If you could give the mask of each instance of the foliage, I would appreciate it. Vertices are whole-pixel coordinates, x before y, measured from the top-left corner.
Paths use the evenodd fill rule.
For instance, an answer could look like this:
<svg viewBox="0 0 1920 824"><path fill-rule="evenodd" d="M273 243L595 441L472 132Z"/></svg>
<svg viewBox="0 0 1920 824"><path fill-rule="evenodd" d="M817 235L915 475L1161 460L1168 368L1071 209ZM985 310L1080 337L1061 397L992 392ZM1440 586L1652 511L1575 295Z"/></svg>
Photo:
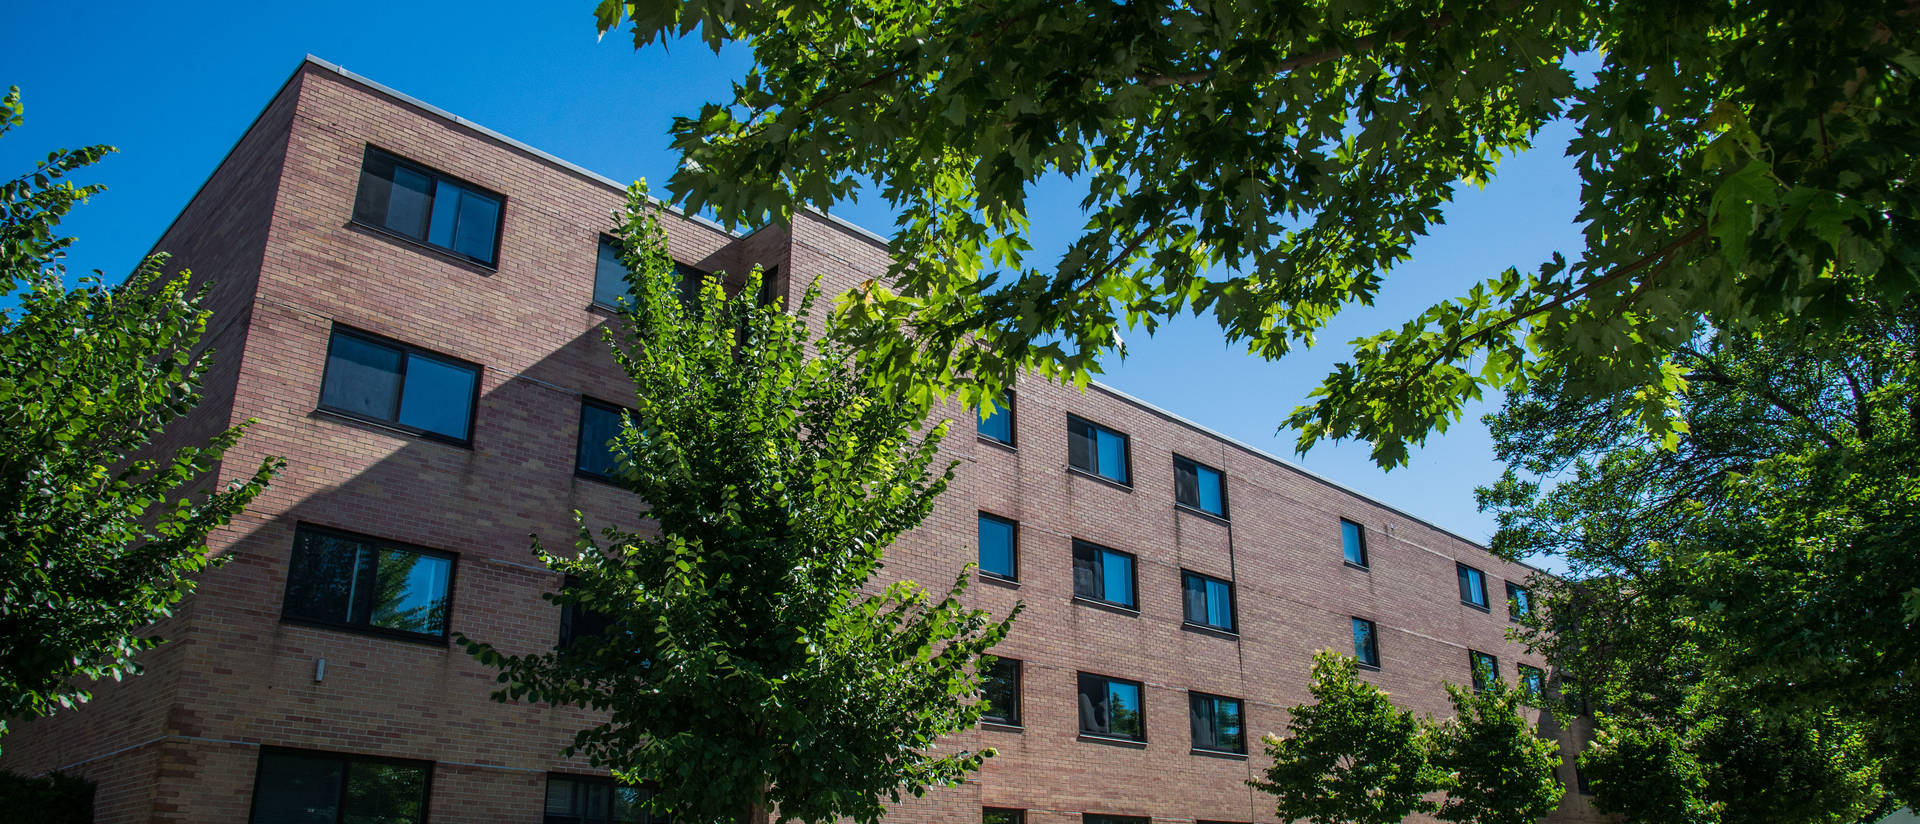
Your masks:
<svg viewBox="0 0 1920 824"><path fill-rule="evenodd" d="M1595 793L1595 807L1603 812L1621 815L1628 824L1715 824L1719 819L1720 806L1705 800L1706 782L1704 770L1674 729L1643 723L1602 723L1593 742L1580 756L1579 763Z"/></svg>
<svg viewBox="0 0 1920 824"><path fill-rule="evenodd" d="M1565 790L1554 773L1560 762L1558 743L1541 737L1521 712L1528 696L1496 679L1488 689L1477 691L1446 685L1455 716L1434 729L1429 740L1431 765L1441 774L1440 785L1446 796L1435 816L1438 820L1470 824L1534 824L1556 808Z"/></svg>
<svg viewBox="0 0 1920 824"><path fill-rule="evenodd" d="M669 186L678 204L750 225L849 200L869 180L897 211L893 274L842 299L838 314L865 361L910 386L926 377L970 403L988 401L1025 369L1083 385L1124 326L1154 326L1180 313L1211 314L1229 338L1270 359L1307 344L1344 305L1371 302L1463 184L1482 186L1555 120L1571 124L1585 246L1568 259L1521 261L1395 328L1353 342L1353 353L1291 417L1303 450L1323 437L1368 439L1388 467L1490 388L1518 392L1535 382L1626 394L1634 421L1668 445L1685 427L1673 408L1683 387L1666 356L1708 330L1759 327L1791 338L1816 334L1874 301L1902 299L1920 280L1920 55L1912 0L1765 0L1680 4L1656 0L1564 0L1283 4L1264 2L1061 3L1054 0L855 0L831 3L596 0L601 33L629 22L636 48L695 32L713 49L741 42L754 61L731 95L671 127L686 161ZM1030 261L1028 197L1044 185L1083 191L1084 229L1056 261Z"/></svg>
<svg viewBox="0 0 1920 824"><path fill-rule="evenodd" d="M93 824L95 785L86 779L57 772L38 777L28 777L7 771L0 771L0 810L30 811L35 824Z"/></svg>
<svg viewBox="0 0 1920 824"><path fill-rule="evenodd" d="M925 409L883 401L844 345L822 341L811 357L805 322L811 291L796 317L755 303L759 274L729 299L717 278L706 281L694 307L684 307L666 241L640 186L631 191L621 242L632 295L608 340L634 385L631 411L616 442L618 483L637 494L658 531L580 530L573 558L534 548L541 562L573 581L553 599L604 615L608 629L548 653L509 655L464 637L459 641L482 662L501 670L498 698L585 707L607 712L607 720L579 733L570 747L628 784L652 783L654 807L688 824L735 824L775 814L781 822L877 821L887 799L958 781L992 752L937 751L940 738L974 726L981 713L978 669L985 651L1003 638L1013 617L998 621L958 603L971 569L945 595L933 596L911 581L873 584L886 546L925 517L952 474L930 473L946 424L915 440Z"/></svg>
<svg viewBox="0 0 1920 824"><path fill-rule="evenodd" d="M1424 797L1440 786L1439 777L1427 764L1424 725L1409 712L1397 710L1382 689L1360 678L1355 659L1324 650L1315 656L1310 692L1315 702L1291 707L1287 738L1265 737L1266 753L1272 760L1263 780L1248 781L1251 786L1277 796L1276 812L1282 821L1306 820L1318 824L1394 824L1417 812L1432 812L1437 806Z"/></svg>
<svg viewBox="0 0 1920 824"><path fill-rule="evenodd" d="M111 151L107 146L55 151L32 171L0 187L0 292L17 305L0 313L0 568L0 719L42 716L89 699L81 681L139 672L134 656L162 641L139 630L164 616L194 588L193 575L208 566L207 535L226 523L262 490L282 462L269 458L250 476L213 490L217 463L242 434L238 426L215 435L204 445L165 450L157 440L167 425L196 406L209 353L197 350L209 316L185 271L166 276L164 256L149 257L118 287L87 278L75 290L63 286L60 260L73 239L58 235L58 224L72 207L103 189L97 185L77 187L65 178ZM23 122L17 88L0 100L0 135Z"/></svg>

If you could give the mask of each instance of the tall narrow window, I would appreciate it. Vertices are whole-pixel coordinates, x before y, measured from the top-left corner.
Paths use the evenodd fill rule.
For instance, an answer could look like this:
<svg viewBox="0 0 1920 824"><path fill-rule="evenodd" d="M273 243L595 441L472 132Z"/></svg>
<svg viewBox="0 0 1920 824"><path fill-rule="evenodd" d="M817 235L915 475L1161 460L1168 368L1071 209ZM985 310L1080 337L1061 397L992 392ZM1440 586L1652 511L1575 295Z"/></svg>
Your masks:
<svg viewBox="0 0 1920 824"><path fill-rule="evenodd" d="M1142 690L1140 683L1081 672L1079 680L1080 731L1084 734L1140 741L1145 741Z"/></svg>
<svg viewBox="0 0 1920 824"><path fill-rule="evenodd" d="M1540 700L1545 694L1545 673L1542 669L1524 664L1518 664L1518 686L1529 699L1536 701Z"/></svg>
<svg viewBox="0 0 1920 824"><path fill-rule="evenodd" d="M1011 390L1007 390L993 405L993 410L980 420L977 427L977 433L980 437L1011 446L1015 445L1016 394Z"/></svg>
<svg viewBox="0 0 1920 824"><path fill-rule="evenodd" d="M353 216L355 221L453 252L488 266L495 265L503 197L369 146L366 150Z"/></svg>
<svg viewBox="0 0 1920 824"><path fill-rule="evenodd" d="M1347 563L1364 568L1369 566L1365 530L1360 524L1342 518L1340 522L1342 533L1344 557Z"/></svg>
<svg viewBox="0 0 1920 824"><path fill-rule="evenodd" d="M1017 579L1017 522L981 512L978 518L979 570L984 574L1012 581Z"/></svg>
<svg viewBox="0 0 1920 824"><path fill-rule="evenodd" d="M431 763L338 754L263 748L258 759L251 824L358 824L365 821L386 824L418 824L425 821Z"/></svg>
<svg viewBox="0 0 1920 824"><path fill-rule="evenodd" d="M1183 586L1186 622L1228 632L1236 632L1233 586L1227 581L1188 571L1183 571Z"/></svg>
<svg viewBox="0 0 1920 824"><path fill-rule="evenodd" d="M1128 436L1076 417L1069 415L1069 464L1072 468L1102 477L1123 485L1130 485L1130 461Z"/></svg>
<svg viewBox="0 0 1920 824"><path fill-rule="evenodd" d="M566 775L549 775L547 781L543 823L548 824L668 824L672 817L651 813L645 804L653 790L619 783L610 778Z"/></svg>
<svg viewBox="0 0 1920 824"><path fill-rule="evenodd" d="M621 298L630 296L626 267L620 257L620 252L616 239L602 234L598 242L594 283L593 303L607 308L618 308ZM698 291L708 273L687 264L674 262L680 286L680 295L683 305L691 306L697 298Z"/></svg>
<svg viewBox="0 0 1920 824"><path fill-rule="evenodd" d="M282 615L287 620L440 642L446 638L453 555L300 523L296 530Z"/></svg>
<svg viewBox="0 0 1920 824"><path fill-rule="evenodd" d="M982 715L983 721L1018 727L1021 723L1021 661L996 656L993 663L982 672L982 696L989 705Z"/></svg>
<svg viewBox="0 0 1920 824"><path fill-rule="evenodd" d="M1457 562L1457 579L1462 603L1484 610L1489 609L1489 605L1484 573L1476 568Z"/></svg>
<svg viewBox="0 0 1920 824"><path fill-rule="evenodd" d="M373 421L418 434L464 444L469 441L480 367L336 326L331 335L319 406L333 413Z"/></svg>
<svg viewBox="0 0 1920 824"><path fill-rule="evenodd" d="M1472 672L1472 681L1476 691L1491 689L1499 677L1498 657L1492 655L1469 650L1469 661Z"/></svg>
<svg viewBox="0 0 1920 824"><path fill-rule="evenodd" d="M614 405L583 397L576 460L576 470L579 474L602 479L611 479L619 465L622 456L616 442L623 429L624 410Z"/></svg>
<svg viewBox="0 0 1920 824"><path fill-rule="evenodd" d="M1241 700L1194 692L1190 696L1190 718L1192 733L1192 748L1198 750L1244 754L1246 750Z"/></svg>
<svg viewBox="0 0 1920 824"><path fill-rule="evenodd" d="M1176 503L1180 505L1221 517L1226 517L1226 498L1223 473L1217 470L1176 455L1174 459Z"/></svg>
<svg viewBox="0 0 1920 824"><path fill-rule="evenodd" d="M1109 603L1130 609L1136 608L1134 569L1134 556L1076 539L1073 546L1074 580L1074 594L1078 597Z"/></svg>
<svg viewBox="0 0 1920 824"><path fill-rule="evenodd" d="M1506 581L1505 586L1510 621L1518 622L1531 615L1532 610L1531 593L1529 589L1520 586L1511 581Z"/></svg>
<svg viewBox="0 0 1920 824"><path fill-rule="evenodd" d="M1372 621L1355 617L1351 619L1354 653L1358 663L1375 668L1381 666L1377 640L1376 625Z"/></svg>

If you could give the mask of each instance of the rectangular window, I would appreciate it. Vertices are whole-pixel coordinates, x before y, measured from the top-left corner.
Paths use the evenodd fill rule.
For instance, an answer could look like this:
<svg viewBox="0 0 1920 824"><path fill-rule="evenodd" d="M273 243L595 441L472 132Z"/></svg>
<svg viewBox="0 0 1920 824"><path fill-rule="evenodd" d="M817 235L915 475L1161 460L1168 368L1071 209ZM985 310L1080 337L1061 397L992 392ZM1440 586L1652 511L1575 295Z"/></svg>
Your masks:
<svg viewBox="0 0 1920 824"><path fill-rule="evenodd" d="M1530 590L1508 580L1505 585L1510 620L1517 622L1531 615L1532 609Z"/></svg>
<svg viewBox="0 0 1920 824"><path fill-rule="evenodd" d="M1130 464L1128 436L1073 416L1068 417L1070 467L1125 485L1130 485Z"/></svg>
<svg viewBox="0 0 1920 824"><path fill-rule="evenodd" d="M1518 671L1519 686L1525 695L1536 701L1542 698L1545 694L1545 673L1542 669L1524 664L1518 664Z"/></svg>
<svg viewBox="0 0 1920 824"><path fill-rule="evenodd" d="M1025 824L1024 815L1025 810L1002 808L993 808L989 807L982 810L982 824Z"/></svg>
<svg viewBox="0 0 1920 824"><path fill-rule="evenodd" d="M1074 585L1074 596L1108 603L1131 609L1136 608L1135 589L1134 556L1077 539L1073 543Z"/></svg>
<svg viewBox="0 0 1920 824"><path fill-rule="evenodd" d="M1176 503L1221 517L1226 517L1226 499L1223 474L1217 470L1176 455L1174 456Z"/></svg>
<svg viewBox="0 0 1920 824"><path fill-rule="evenodd" d="M1457 562L1457 579L1462 603L1484 610L1490 609L1483 571Z"/></svg>
<svg viewBox="0 0 1920 824"><path fill-rule="evenodd" d="M1192 749L1243 754L1246 752L1243 720L1243 705L1241 700L1194 692L1190 694L1190 718L1192 733Z"/></svg>
<svg viewBox="0 0 1920 824"><path fill-rule="evenodd" d="M1082 673L1078 677L1079 695L1080 730L1082 734L1145 741L1141 683Z"/></svg>
<svg viewBox="0 0 1920 824"><path fill-rule="evenodd" d="M503 197L369 146L366 150L353 215L355 221L447 250L487 266L495 266Z"/></svg>
<svg viewBox="0 0 1920 824"><path fill-rule="evenodd" d="M1083 816L1083 824L1150 824L1150 818L1142 816L1127 816L1086 813Z"/></svg>
<svg viewBox="0 0 1920 824"><path fill-rule="evenodd" d="M598 242L594 283L593 303L607 308L619 308L621 298L628 297L631 293L627 279L627 269L620 257L620 251L616 239L602 234ZM697 300L698 291L708 273L687 264L675 262L674 266L680 282L680 295L683 306L692 306Z"/></svg>
<svg viewBox="0 0 1920 824"><path fill-rule="evenodd" d="M579 640L603 635L612 624L612 617L605 613L594 610L577 603L563 603L561 609L560 631L557 648L568 648ZM563 589L572 590L579 581L570 575L563 580Z"/></svg>
<svg viewBox="0 0 1920 824"><path fill-rule="evenodd" d="M623 458L615 442L623 430L623 420L626 410L614 405L583 397L576 458L576 473L594 478L611 479Z"/></svg>
<svg viewBox="0 0 1920 824"><path fill-rule="evenodd" d="M364 821L385 824L418 824L425 821L431 763L326 753L263 749L258 760L251 824L357 824Z"/></svg>
<svg viewBox="0 0 1920 824"><path fill-rule="evenodd" d="M462 444L469 443L481 367L336 326L331 334L319 405L328 411L392 426L410 432Z"/></svg>
<svg viewBox="0 0 1920 824"><path fill-rule="evenodd" d="M1377 641L1376 625L1371 621L1355 617L1351 619L1354 653L1356 659L1361 665L1377 668L1381 665Z"/></svg>
<svg viewBox="0 0 1920 824"><path fill-rule="evenodd" d="M1012 390L1007 390L993 405L994 409L978 422L977 429L978 436L1011 446L1015 445L1015 421L1016 417L1015 394Z"/></svg>
<svg viewBox="0 0 1920 824"><path fill-rule="evenodd" d="M1185 622L1200 625L1227 632L1236 632L1233 586L1230 582L1183 570L1183 586L1185 606Z"/></svg>
<svg viewBox="0 0 1920 824"><path fill-rule="evenodd" d="M446 640L454 555L300 523L296 531L283 610L283 619L427 640Z"/></svg>
<svg viewBox="0 0 1920 824"><path fill-rule="evenodd" d="M548 775L543 824L668 824L672 817L651 813L644 804L653 792L649 789L618 783L611 778L567 775Z"/></svg>
<svg viewBox="0 0 1920 824"><path fill-rule="evenodd" d="M1369 566L1365 534L1364 528L1360 524L1344 519L1340 520L1342 532L1344 557L1346 562L1364 568Z"/></svg>
<svg viewBox="0 0 1920 824"><path fill-rule="evenodd" d="M982 573L1012 581L1017 579L1017 522L981 512L978 516L979 567Z"/></svg>
<svg viewBox="0 0 1920 824"><path fill-rule="evenodd" d="M1020 702L1021 680L1021 661L997 656L991 665L982 671L982 696L990 704L982 715L982 720L1012 726L1019 726L1021 722Z"/></svg>
<svg viewBox="0 0 1920 824"><path fill-rule="evenodd" d="M1499 670L1497 657L1489 654L1469 650L1469 657L1473 684L1476 691L1491 689L1499 677Z"/></svg>

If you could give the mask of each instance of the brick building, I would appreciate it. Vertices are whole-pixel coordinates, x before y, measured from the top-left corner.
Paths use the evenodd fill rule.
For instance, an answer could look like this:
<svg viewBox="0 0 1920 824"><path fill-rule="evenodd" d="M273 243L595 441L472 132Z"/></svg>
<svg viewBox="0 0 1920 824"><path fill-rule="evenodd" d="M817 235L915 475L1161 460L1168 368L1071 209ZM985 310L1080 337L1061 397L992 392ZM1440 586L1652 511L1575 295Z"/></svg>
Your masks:
<svg viewBox="0 0 1920 824"><path fill-rule="evenodd" d="M243 475L266 454L287 457L287 470L213 546L229 559L159 631L172 642L145 656L145 676L100 687L92 705L15 728L0 767L30 773L59 768L97 781L100 822L331 821L419 804L431 822L593 822L612 789L585 764L556 755L587 718L575 711L489 701L494 676L446 641L456 631L519 653L552 647L562 630L561 612L540 597L560 583L529 556L529 533L563 540L576 508L593 524L631 520L632 495L596 479L595 436L626 384L595 331L611 314L596 301L599 240L623 199L620 185L312 58L299 67L157 244L213 286L209 340L218 352L201 407L169 436L197 440L236 421L257 420L220 474ZM1471 682L1470 658L1485 654L1510 682L1545 664L1506 640L1509 595L1533 570L1494 559L1481 547L1116 391L1095 387L1084 394L1036 381L1017 387L1012 408L969 433L963 411L945 449L962 467L934 515L890 552L888 574L944 583L966 562L984 562L974 600L997 614L1027 604L1008 642L999 720L963 737L1000 753L969 783L901 805L903 821L1122 824L1274 821L1272 801L1244 784L1263 768L1258 736L1285 729L1285 707L1304 700L1310 655L1322 648L1373 652L1373 678L1416 712L1446 714L1442 681ZM812 213L738 237L697 219L669 220L673 255L696 270L735 273L766 266L776 295L818 278L830 292L885 271L885 245L867 232ZM1593 818L1584 797L1570 791L1554 821Z"/></svg>

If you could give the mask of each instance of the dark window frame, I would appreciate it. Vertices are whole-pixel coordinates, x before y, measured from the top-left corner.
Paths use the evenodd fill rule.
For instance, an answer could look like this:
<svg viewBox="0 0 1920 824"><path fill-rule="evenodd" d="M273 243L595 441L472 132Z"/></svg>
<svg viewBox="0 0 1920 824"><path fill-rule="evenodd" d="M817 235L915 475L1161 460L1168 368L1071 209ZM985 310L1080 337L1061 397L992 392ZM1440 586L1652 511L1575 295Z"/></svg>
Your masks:
<svg viewBox="0 0 1920 824"><path fill-rule="evenodd" d="M258 814L258 806L262 793L260 783L263 776L259 765L266 755L277 754L304 757L318 757L341 761L343 768L340 795L336 808L336 824L344 815L349 784L347 771L352 763L366 763L421 767L424 772L420 817L422 824L431 820L431 800L436 761L412 759L270 745L261 745L255 759L255 775L247 820L252 823Z"/></svg>
<svg viewBox="0 0 1920 824"><path fill-rule="evenodd" d="M1484 571L1463 562L1456 561L1456 580L1459 590L1461 603L1483 612L1490 612L1490 599ZM1472 593L1469 581L1478 579L1478 591L1480 600L1476 601L1471 598Z"/></svg>
<svg viewBox="0 0 1920 824"><path fill-rule="evenodd" d="M1225 471L1174 452L1172 457L1175 474L1175 507L1225 521L1231 520L1230 515L1231 509ZM1219 495L1221 511L1217 513L1206 509L1201 504L1205 497L1199 493L1198 481L1201 469L1212 472L1219 477ZM1195 490L1196 500L1190 504L1179 499L1180 492L1179 475L1183 464L1194 468L1196 481Z"/></svg>
<svg viewBox="0 0 1920 824"><path fill-rule="evenodd" d="M350 220L352 224L491 271L497 271L504 239L508 199L505 194L470 182L455 175L438 170L368 142L365 146L356 186ZM362 216L359 206L368 162L375 154L382 155L397 167L404 167L435 180L435 194L429 196L427 208L429 237L432 231L431 216L439 181L444 180L466 191L494 199L498 205L490 260L483 260L453 248L433 243L425 237L415 237L407 233L372 221Z"/></svg>
<svg viewBox="0 0 1920 824"><path fill-rule="evenodd" d="M1130 435L1069 412L1067 416L1069 431L1069 458L1068 469L1073 472L1130 490L1134 487L1132 481L1134 476ZM1117 480L1102 474L1099 470L1098 432L1105 432L1116 436L1122 440L1124 454L1124 470L1125 480ZM1094 462L1093 467L1081 467L1073 465L1071 453L1072 428L1076 422L1091 428L1095 434L1095 444L1091 457Z"/></svg>
<svg viewBox="0 0 1920 824"><path fill-rule="evenodd" d="M1144 744L1148 742L1146 716L1147 693L1143 682L1079 670L1076 674L1075 706L1076 724L1080 736L1097 739ZM1133 686L1140 703L1138 710L1139 724L1139 736L1135 737L1112 732L1112 706L1107 707L1107 720L1108 732L1090 731L1086 729L1077 707L1082 691L1082 682L1088 679L1097 679L1106 685L1108 701L1112 701L1111 685L1116 682Z"/></svg>
<svg viewBox="0 0 1920 824"><path fill-rule="evenodd" d="M1019 521L980 510L976 512L980 519L992 520L1007 525L1011 531L1009 551L1010 573L1004 574L988 570L981 564L978 569L979 574L996 580L1014 583L1019 583L1021 530ZM976 537L976 554L978 554L978 531Z"/></svg>
<svg viewBox="0 0 1920 824"><path fill-rule="evenodd" d="M616 789L622 785L610 775L593 775L554 771L546 772L546 778L549 783L555 779L596 786L605 786ZM644 824L671 824L672 816L656 814L650 811L644 811ZM545 796L543 791L542 802L542 821L546 821ZM653 786L642 787L649 792L657 792ZM608 821L611 821L612 806L610 801Z"/></svg>
<svg viewBox="0 0 1920 824"><path fill-rule="evenodd" d="M1238 705L1239 716L1241 720L1239 749L1222 749L1214 747L1203 747L1196 741L1190 741L1190 749L1197 752L1222 754L1247 755L1247 725L1245 717L1245 699L1215 694L1189 689L1189 716L1194 712L1194 703L1204 700L1212 702L1230 701ZM1209 712L1209 724L1217 723L1217 716ZM1213 734L1216 739L1220 736L1216 725Z"/></svg>
<svg viewBox="0 0 1920 824"><path fill-rule="evenodd" d="M1224 579L1182 568L1181 585L1182 597L1182 625L1200 628L1216 632L1239 635L1239 628L1237 605L1237 587L1232 580ZM1188 599L1191 593L1187 583L1189 578L1198 579L1204 582L1217 582L1225 585L1227 589L1228 613L1231 626L1222 627L1209 623L1196 623L1190 619ZM1208 591L1203 585L1202 592ZM1210 614L1211 610L1205 610Z"/></svg>
<svg viewBox="0 0 1920 824"><path fill-rule="evenodd" d="M1104 573L1100 576L1101 595L1088 595L1080 592L1076 583L1073 593L1073 599L1139 613L1138 583L1139 571L1138 560L1136 555L1083 539L1073 538L1073 546L1074 562L1077 563L1080 549L1083 545L1090 548L1097 553L1102 552L1124 556L1129 560L1130 579L1129 584L1130 602L1115 601L1105 597L1105 585L1106 579Z"/></svg>
<svg viewBox="0 0 1920 824"><path fill-rule="evenodd" d="M1532 613L1532 593L1530 588L1519 585L1510 580L1505 581L1506 598L1508 606L1508 618L1510 622L1517 623ZM1524 598L1516 599L1516 594L1520 594ZM1524 608L1520 605L1524 601Z"/></svg>
<svg viewBox="0 0 1920 824"><path fill-rule="evenodd" d="M1498 656L1470 649L1468 651L1469 660L1470 678L1475 692L1481 692L1492 688L1494 682L1500 678ZM1481 659L1485 659L1488 665L1484 668L1480 664Z"/></svg>
<svg viewBox="0 0 1920 824"><path fill-rule="evenodd" d="M583 394L578 428L576 435L576 452L574 466L575 476L605 483L617 483L617 479L611 474L600 474L589 471L581 467L582 459L585 452L586 418L588 406L622 415L634 414L633 409L597 399Z"/></svg>
<svg viewBox="0 0 1920 824"><path fill-rule="evenodd" d="M590 295L589 306L612 312L620 312L620 305L600 300L600 288L599 249L602 244L610 245L618 252L620 240L611 234L601 231L596 237L593 278L590 287ZM679 289L683 305L687 305L696 293L688 288L689 281L697 277L699 283L704 283L704 279L715 274L674 258L673 263L676 273L680 279ZM763 279L762 294L766 293L767 282ZM778 271L776 266L772 271Z"/></svg>
<svg viewBox="0 0 1920 824"><path fill-rule="evenodd" d="M1378 626L1376 621L1355 616L1350 616L1351 626L1356 636L1355 650L1357 663L1363 668L1375 671L1380 671L1382 667L1378 633ZM1357 641L1358 630L1360 624L1366 624L1368 631L1368 650L1371 654L1371 661L1359 655L1360 650Z"/></svg>
<svg viewBox="0 0 1920 824"><path fill-rule="evenodd" d="M555 649L569 649L578 639L602 635L613 622L611 618L605 614L594 611L577 603L557 603L560 609L560 624ZM578 582L577 576L567 575L562 578L562 590L572 589ZM597 631L588 630L595 624L599 625Z"/></svg>
<svg viewBox="0 0 1920 824"><path fill-rule="evenodd" d="M1084 812L1082 816L1082 824L1151 824L1151 818L1147 816L1136 816L1113 814Z"/></svg>
<svg viewBox="0 0 1920 824"><path fill-rule="evenodd" d="M282 593L282 610L279 622L387 638L444 647L450 646L451 618L455 610L459 556L456 552L431 548L309 522L296 522L294 537L294 551L298 550L302 535L312 532L328 534L334 537L402 550L425 556L442 558L449 561L446 585L445 617L441 634L435 635L344 621L337 621L287 614L287 604L294 581L291 550L289 555L287 583Z"/></svg>
<svg viewBox="0 0 1920 824"><path fill-rule="evenodd" d="M1546 673L1544 669L1516 661L1517 681L1517 687L1528 697L1534 700L1544 699L1546 687ZM1538 689L1531 682L1529 676L1532 676L1538 680Z"/></svg>
<svg viewBox="0 0 1920 824"><path fill-rule="evenodd" d="M1018 415L1017 392L1011 388L1003 391L1002 401L994 416L1004 413L1007 417L1007 426L1008 438L1004 440L982 432L979 425L985 421L976 419L976 438L982 440L1014 449L1018 449Z"/></svg>
<svg viewBox="0 0 1920 824"><path fill-rule="evenodd" d="M477 427L477 413L486 371L483 365L389 337L335 322L330 328L324 352L319 397L315 408L330 415L365 423L400 433L470 449L473 445ZM332 371L332 346L335 335L343 335L381 346L400 350L403 355L398 373L398 396L395 400L396 411L393 419L380 418L325 403L327 380ZM463 439L405 424L400 422L398 407L405 394L408 366L414 353L472 369L474 375L472 396L468 399L467 437Z"/></svg>
<svg viewBox="0 0 1920 824"><path fill-rule="evenodd" d="M1358 569L1370 571L1370 553L1368 545L1367 531L1363 524L1357 521L1342 517L1340 519L1343 550L1343 563ZM1360 558L1357 563L1346 555L1345 539L1348 525L1354 527L1354 532L1357 537L1356 542Z"/></svg>
<svg viewBox="0 0 1920 824"><path fill-rule="evenodd" d="M989 824L989 816L995 813L1005 814L1007 816L1004 820L1005 824L1025 824L1025 815L1026 809L989 806L982 805L982 824Z"/></svg>
<svg viewBox="0 0 1920 824"><path fill-rule="evenodd" d="M982 722L1005 727L1023 728L1022 704L1024 699L1024 664L1023 660L1000 656L993 656L998 664L1010 664L1012 668L1013 697L1010 715L988 715L983 713L981 717ZM985 697L984 688L981 695Z"/></svg>

